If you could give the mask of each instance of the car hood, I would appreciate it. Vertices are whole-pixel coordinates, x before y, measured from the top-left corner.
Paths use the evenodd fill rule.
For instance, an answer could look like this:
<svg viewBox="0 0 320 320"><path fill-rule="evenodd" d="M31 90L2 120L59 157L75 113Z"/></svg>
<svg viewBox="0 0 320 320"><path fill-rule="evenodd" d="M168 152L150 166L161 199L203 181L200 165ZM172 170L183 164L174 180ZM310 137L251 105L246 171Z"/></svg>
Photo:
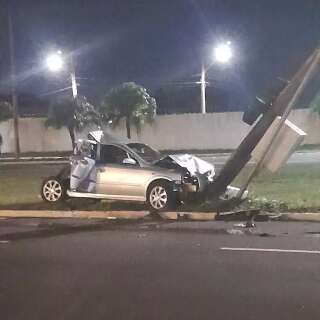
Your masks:
<svg viewBox="0 0 320 320"><path fill-rule="evenodd" d="M185 179L193 178L195 178L198 182L199 187L198 191L203 191L208 184L212 182L215 174L214 166L210 163L203 160L193 155L185 154L175 154L169 155L164 157L154 164L163 168L179 170Z"/></svg>
<svg viewBox="0 0 320 320"><path fill-rule="evenodd" d="M193 155L187 154L176 154L172 155L168 155L168 157L172 159L175 163L182 167L187 169L190 173L190 174L194 176L194 175L201 174L201 175L206 174L210 172L210 175L214 175L215 173L214 165L197 157Z"/></svg>

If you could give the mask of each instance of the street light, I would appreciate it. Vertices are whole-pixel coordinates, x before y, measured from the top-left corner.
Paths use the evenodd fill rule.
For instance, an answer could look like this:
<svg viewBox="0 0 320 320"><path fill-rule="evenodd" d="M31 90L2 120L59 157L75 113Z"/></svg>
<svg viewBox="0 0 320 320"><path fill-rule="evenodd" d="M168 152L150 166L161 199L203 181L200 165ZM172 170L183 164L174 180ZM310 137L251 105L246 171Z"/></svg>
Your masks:
<svg viewBox="0 0 320 320"><path fill-rule="evenodd" d="M70 73L70 77L72 90L73 98L76 99L78 94L77 87L74 64L71 56L68 57L68 59L64 58L62 53L59 49L57 52L49 54L46 59L46 65L48 69L52 72L58 72L63 69L63 68L67 61L68 65L68 68Z"/></svg>
<svg viewBox="0 0 320 320"><path fill-rule="evenodd" d="M204 115L206 112L206 73L212 65L216 63L223 64L227 64L231 59L233 54L232 53L231 43L232 42L228 41L226 43L222 43L216 46L213 51L214 63L210 65L210 66L206 68L203 63L202 67L200 83L201 85L201 111Z"/></svg>

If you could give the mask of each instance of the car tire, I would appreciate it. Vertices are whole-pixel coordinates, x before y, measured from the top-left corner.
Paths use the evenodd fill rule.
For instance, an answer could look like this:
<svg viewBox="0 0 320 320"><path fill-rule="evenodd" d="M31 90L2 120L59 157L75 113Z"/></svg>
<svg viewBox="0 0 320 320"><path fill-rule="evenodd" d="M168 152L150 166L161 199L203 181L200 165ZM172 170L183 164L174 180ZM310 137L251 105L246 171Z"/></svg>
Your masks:
<svg viewBox="0 0 320 320"><path fill-rule="evenodd" d="M64 201L67 197L67 183L63 181L56 177L51 176L51 177L46 178L43 182L41 188L41 196L43 200L49 203L58 203Z"/></svg>
<svg viewBox="0 0 320 320"><path fill-rule="evenodd" d="M166 182L160 181L156 181L151 184L148 189L147 196L147 203L150 211L154 213L160 212L164 212L170 210L174 210L176 206L176 198L174 192L173 192L171 184Z"/></svg>

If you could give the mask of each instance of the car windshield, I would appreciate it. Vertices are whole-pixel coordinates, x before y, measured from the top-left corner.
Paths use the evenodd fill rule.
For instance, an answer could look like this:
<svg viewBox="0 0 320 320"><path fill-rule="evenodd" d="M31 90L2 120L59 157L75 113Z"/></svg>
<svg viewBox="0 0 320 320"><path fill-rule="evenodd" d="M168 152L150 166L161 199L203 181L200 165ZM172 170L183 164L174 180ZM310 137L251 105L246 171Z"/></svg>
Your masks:
<svg viewBox="0 0 320 320"><path fill-rule="evenodd" d="M126 145L133 150L136 153L144 160L147 162L152 163L153 163L157 161L161 158L161 154L159 151L155 150L148 146L144 144L138 143L130 143Z"/></svg>

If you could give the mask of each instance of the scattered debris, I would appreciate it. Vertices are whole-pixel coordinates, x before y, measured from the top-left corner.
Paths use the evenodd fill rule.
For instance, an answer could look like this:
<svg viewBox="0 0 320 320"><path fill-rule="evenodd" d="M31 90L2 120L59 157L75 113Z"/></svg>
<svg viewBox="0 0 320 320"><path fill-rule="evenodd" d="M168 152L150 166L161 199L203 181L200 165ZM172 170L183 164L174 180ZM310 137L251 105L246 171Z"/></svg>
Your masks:
<svg viewBox="0 0 320 320"><path fill-rule="evenodd" d="M138 238L143 238L147 237L147 234L145 233L141 234L138 234Z"/></svg>
<svg viewBox="0 0 320 320"><path fill-rule="evenodd" d="M227 233L233 235L244 235L244 232L242 230L236 229L227 229Z"/></svg>

